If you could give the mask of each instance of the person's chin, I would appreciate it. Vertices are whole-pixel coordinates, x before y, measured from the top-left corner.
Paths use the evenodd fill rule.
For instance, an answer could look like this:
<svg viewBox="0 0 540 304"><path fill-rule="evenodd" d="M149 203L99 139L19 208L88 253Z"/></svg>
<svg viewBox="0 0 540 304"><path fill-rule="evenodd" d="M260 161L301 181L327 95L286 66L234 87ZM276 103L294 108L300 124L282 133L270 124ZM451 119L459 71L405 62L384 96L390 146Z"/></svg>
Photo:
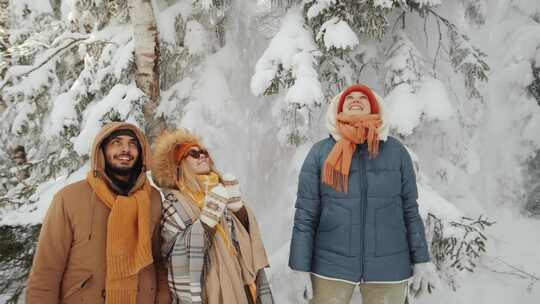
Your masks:
<svg viewBox="0 0 540 304"><path fill-rule="evenodd" d="M121 168L132 168L134 166L135 162L118 162L120 163L115 163L116 167Z"/></svg>
<svg viewBox="0 0 540 304"><path fill-rule="evenodd" d="M198 174L203 175L209 174L210 173L210 169L208 168L202 168L197 171L199 171Z"/></svg>
<svg viewBox="0 0 540 304"><path fill-rule="evenodd" d="M126 171L132 170L134 168L134 164L117 164L113 165L113 168L117 170Z"/></svg>

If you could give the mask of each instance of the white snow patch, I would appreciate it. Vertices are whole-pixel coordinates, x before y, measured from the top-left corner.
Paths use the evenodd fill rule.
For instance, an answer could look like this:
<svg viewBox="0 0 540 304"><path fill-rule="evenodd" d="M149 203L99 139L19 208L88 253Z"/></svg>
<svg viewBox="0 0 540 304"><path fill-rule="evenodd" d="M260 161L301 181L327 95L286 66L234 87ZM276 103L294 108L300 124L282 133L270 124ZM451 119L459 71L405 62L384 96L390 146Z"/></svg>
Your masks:
<svg viewBox="0 0 540 304"><path fill-rule="evenodd" d="M336 48L339 49L351 49L355 47L360 43L356 34L351 28L348 23L336 17L333 17L322 25L317 35L317 40L323 39L326 49Z"/></svg>
<svg viewBox="0 0 540 304"><path fill-rule="evenodd" d="M65 186L71 183L79 181L85 178L86 174L90 168L89 162L70 175L66 175L44 183L40 185L30 199L37 202L33 204L26 204L15 210L0 210L5 212L0 217L0 226L5 225L17 225L38 224L42 222L55 194Z"/></svg>
<svg viewBox="0 0 540 304"><path fill-rule="evenodd" d="M315 4L312 5L309 9L307 13L307 17L310 19L314 18L318 16L326 9L330 8L331 6L335 5L336 1L337 0L316 0Z"/></svg>
<svg viewBox="0 0 540 304"><path fill-rule="evenodd" d="M376 6L384 8L392 8L393 4L393 1L391 0L374 0L374 6Z"/></svg>
<svg viewBox="0 0 540 304"><path fill-rule="evenodd" d="M387 105L389 121L392 128L397 130L400 134L407 135L411 134L415 128L419 125L422 119L431 120L448 120L453 114L453 110L444 85L439 80L432 78L426 78L416 93L414 93L410 85L406 84L397 85L385 98Z"/></svg>
<svg viewBox="0 0 540 304"><path fill-rule="evenodd" d="M182 0L167 8L159 13L157 20L156 19L159 32L160 38L172 44L177 44L177 32L175 27L176 19L178 16L182 17L184 23L193 12L193 7L190 1L186 1Z"/></svg>
<svg viewBox="0 0 540 304"><path fill-rule="evenodd" d="M69 91L61 94L56 97L53 102L53 106L50 115L47 119L43 135L47 138L60 134L63 130L63 126L68 126L77 123L77 114L75 110L76 94L74 90ZM77 86L76 82L73 87Z"/></svg>
<svg viewBox="0 0 540 304"><path fill-rule="evenodd" d="M311 33L303 27L303 21L301 11L298 7L290 9L282 22L281 28L271 41L267 49L256 64L255 71L251 81L251 90L256 95L262 95L271 84L277 73L280 66L285 71L290 70L295 79L295 83L288 91L285 100L290 103L295 103L311 105L311 104L323 101L323 95L320 82L318 78L318 74L314 67L316 63L317 48L314 44Z"/></svg>
<svg viewBox="0 0 540 304"><path fill-rule="evenodd" d="M184 44L188 49L191 54L200 54L205 52L208 48L208 40L207 33L204 27L198 22L194 20L189 20L186 25L186 31L184 39Z"/></svg>
<svg viewBox="0 0 540 304"><path fill-rule="evenodd" d="M34 111L34 107L32 105L25 101L25 102L18 103L16 106L17 111L17 115L14 120L11 129L11 133L15 134L22 131L22 129L28 118L28 115L32 113Z"/></svg>

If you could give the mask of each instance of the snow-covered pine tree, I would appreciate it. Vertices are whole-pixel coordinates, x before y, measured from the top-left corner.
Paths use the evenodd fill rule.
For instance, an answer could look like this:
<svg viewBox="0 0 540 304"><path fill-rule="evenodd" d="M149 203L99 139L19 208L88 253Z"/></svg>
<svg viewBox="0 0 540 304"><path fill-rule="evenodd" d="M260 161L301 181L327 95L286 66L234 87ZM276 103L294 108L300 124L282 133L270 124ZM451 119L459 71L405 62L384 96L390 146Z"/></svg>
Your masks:
<svg viewBox="0 0 540 304"><path fill-rule="evenodd" d="M47 2L11 1L8 13L11 26L8 32L11 45L3 54L11 58L11 65L3 75L1 95L7 106L1 113L0 138L2 142L2 164L9 175L2 180L2 213L21 208L35 209L40 187L46 186L46 182L76 171L87 159L85 148L76 137L100 122L96 114L107 120L133 118L139 116L143 93L137 93L134 85L128 86L130 71L133 66L130 62L131 57L125 46L130 38L117 31L101 32L102 37L88 37L90 32L98 32L107 21L104 16L111 17L108 5L114 2L99 2L101 6L93 6L87 1L74 1L70 16L69 2L53 1L54 7ZM36 240L40 227L30 220L31 225L20 224L25 219L13 219L12 225L2 225L4 240L1 251L9 255L1 258L2 280L0 292L13 294L12 302L16 302L29 269L34 246L27 246ZM100 100L108 98L123 100L126 106L108 105ZM115 67L110 66L115 54L120 58L126 56L122 61L115 60ZM81 148L81 154L77 154L76 148ZM23 244L19 237L25 235ZM21 169L25 170L24 174L20 174Z"/></svg>

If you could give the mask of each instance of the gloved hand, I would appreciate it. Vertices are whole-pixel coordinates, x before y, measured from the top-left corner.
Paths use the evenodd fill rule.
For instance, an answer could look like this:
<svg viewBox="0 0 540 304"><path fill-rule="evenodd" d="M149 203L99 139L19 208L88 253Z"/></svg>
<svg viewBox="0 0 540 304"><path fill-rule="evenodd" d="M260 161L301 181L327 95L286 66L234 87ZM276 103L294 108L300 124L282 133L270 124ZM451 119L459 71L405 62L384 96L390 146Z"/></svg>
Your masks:
<svg viewBox="0 0 540 304"><path fill-rule="evenodd" d="M227 208L232 211L235 212L239 211L244 205L241 197L240 186L238 181L234 175L230 174L226 174L222 176L223 184L228 191L228 195Z"/></svg>
<svg viewBox="0 0 540 304"><path fill-rule="evenodd" d="M224 186L220 184L212 188L207 194L204 199L204 204L201 213L200 220L208 226L212 228L216 226L219 222L225 210L228 199L228 193Z"/></svg>
<svg viewBox="0 0 540 304"><path fill-rule="evenodd" d="M292 275L293 283L295 288L294 292L294 296L297 303L303 303L307 304L313 297L313 291L311 277L311 273L309 272L300 271L292 270Z"/></svg>
<svg viewBox="0 0 540 304"><path fill-rule="evenodd" d="M435 265L431 262L422 263L414 264L413 269L413 274L412 281L409 287L411 295L417 298L421 296L426 290L430 293L437 287L439 286L439 278L436 269Z"/></svg>

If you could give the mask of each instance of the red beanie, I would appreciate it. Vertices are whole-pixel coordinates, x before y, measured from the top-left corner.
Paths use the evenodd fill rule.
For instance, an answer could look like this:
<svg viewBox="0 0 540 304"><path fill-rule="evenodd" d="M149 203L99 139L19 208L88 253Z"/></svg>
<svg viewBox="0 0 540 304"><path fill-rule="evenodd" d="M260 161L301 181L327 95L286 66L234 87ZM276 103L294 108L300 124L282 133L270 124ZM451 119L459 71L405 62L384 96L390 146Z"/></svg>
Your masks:
<svg viewBox="0 0 540 304"><path fill-rule="evenodd" d="M369 87L360 84L356 84L349 87L340 95L338 106L337 113L341 113L343 111L343 107L345 99L350 93L355 92L360 92L365 94L368 98L370 104L371 110L371 114L379 114L379 108L376 97Z"/></svg>

